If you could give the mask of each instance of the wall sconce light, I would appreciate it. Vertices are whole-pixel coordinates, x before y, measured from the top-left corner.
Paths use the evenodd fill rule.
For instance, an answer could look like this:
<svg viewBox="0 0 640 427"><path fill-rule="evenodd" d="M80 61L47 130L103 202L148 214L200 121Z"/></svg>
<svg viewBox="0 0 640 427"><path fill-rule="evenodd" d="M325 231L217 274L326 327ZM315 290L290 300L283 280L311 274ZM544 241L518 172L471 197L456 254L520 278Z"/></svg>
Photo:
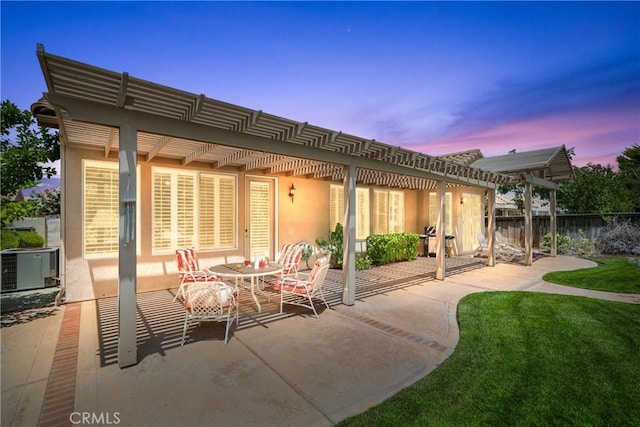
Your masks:
<svg viewBox="0 0 640 427"><path fill-rule="evenodd" d="M466 201L466 197L461 197L460 204L464 204Z"/></svg>
<svg viewBox="0 0 640 427"><path fill-rule="evenodd" d="M291 202L293 203L294 198L296 190L293 184L291 184L291 187L290 187L288 196L291 198Z"/></svg>

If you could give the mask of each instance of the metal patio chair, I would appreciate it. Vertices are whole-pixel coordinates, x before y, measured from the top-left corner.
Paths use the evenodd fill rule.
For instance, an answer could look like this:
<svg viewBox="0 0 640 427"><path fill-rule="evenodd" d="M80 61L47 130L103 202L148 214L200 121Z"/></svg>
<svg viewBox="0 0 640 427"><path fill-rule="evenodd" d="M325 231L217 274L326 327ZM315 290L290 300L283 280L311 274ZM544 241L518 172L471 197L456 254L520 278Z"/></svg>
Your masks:
<svg viewBox="0 0 640 427"><path fill-rule="evenodd" d="M184 298L185 316L181 346L183 346L189 322L194 321L200 322L209 321L226 322L225 335L225 345L227 344L229 331L232 320L232 313L235 311L236 328L238 325L238 292L234 287L222 282L204 282L190 284L186 289Z"/></svg>
<svg viewBox="0 0 640 427"><path fill-rule="evenodd" d="M330 256L324 256L317 259L312 269L308 275L299 274L297 277L284 277L279 282L274 285L274 289L280 292L281 296L280 309L281 314L283 311L283 304L288 304L300 306L312 309L317 318L318 314L314 306L313 299L317 298L322 300L327 308L329 307L324 296L322 288L329 266Z"/></svg>

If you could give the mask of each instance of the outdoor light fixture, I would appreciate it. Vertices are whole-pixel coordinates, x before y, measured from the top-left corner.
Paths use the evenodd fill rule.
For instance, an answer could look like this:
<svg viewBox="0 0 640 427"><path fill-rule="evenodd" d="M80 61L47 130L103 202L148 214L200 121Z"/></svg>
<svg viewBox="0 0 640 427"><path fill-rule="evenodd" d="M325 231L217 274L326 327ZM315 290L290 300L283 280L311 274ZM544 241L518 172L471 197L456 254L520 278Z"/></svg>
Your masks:
<svg viewBox="0 0 640 427"><path fill-rule="evenodd" d="M462 196L464 197L461 197L460 204L464 204L466 201L466 197Z"/></svg>
<svg viewBox="0 0 640 427"><path fill-rule="evenodd" d="M289 194L288 194L291 199L292 203L293 203L294 198L296 190L293 184L291 184L291 186L289 190Z"/></svg>

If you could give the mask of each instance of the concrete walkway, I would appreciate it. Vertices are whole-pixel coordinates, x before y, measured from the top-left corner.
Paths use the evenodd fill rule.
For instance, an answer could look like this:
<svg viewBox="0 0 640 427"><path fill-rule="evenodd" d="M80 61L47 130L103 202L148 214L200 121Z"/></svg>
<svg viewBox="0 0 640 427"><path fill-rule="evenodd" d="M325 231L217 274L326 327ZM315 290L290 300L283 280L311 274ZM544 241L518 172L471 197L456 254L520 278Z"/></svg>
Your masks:
<svg viewBox="0 0 640 427"><path fill-rule="evenodd" d="M139 364L122 370L114 361L111 343L116 333L106 320L112 313L109 301L89 301L63 307L34 310L30 317L2 329L2 425L28 426L70 424L63 396L55 395L52 368L58 368L62 339L74 320L66 311L78 309L77 353L63 358L74 370L64 375L75 379L72 421L99 424L171 426L189 425L244 426L329 426L379 403L432 371L452 353L459 337L456 315L457 302L467 294L485 291L518 290L579 295L631 303L640 303L640 295L624 295L576 289L544 283L541 278L547 271L570 270L596 265L589 261L568 257L538 259L531 268L507 263L460 273L441 281L426 280L422 283L361 299L352 307L336 304L322 311L318 320L303 309L295 315L247 318L232 333L227 347L223 343L223 326L215 324L190 329L188 342L180 348L182 313L179 305L174 308L170 303L173 294L166 292L139 296L140 314L148 336L139 337ZM170 308L170 312L153 313L153 306ZM48 404L50 399L59 399L58 405Z"/></svg>

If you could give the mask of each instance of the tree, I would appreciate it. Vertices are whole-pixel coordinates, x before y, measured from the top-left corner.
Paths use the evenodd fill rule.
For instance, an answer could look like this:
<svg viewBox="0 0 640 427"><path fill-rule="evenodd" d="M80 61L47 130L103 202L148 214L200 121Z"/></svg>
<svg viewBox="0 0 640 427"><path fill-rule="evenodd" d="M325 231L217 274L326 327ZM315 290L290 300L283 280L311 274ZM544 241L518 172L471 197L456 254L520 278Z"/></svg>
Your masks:
<svg viewBox="0 0 640 427"><path fill-rule="evenodd" d="M618 164L620 185L622 188L623 195L631 201L631 211L636 212L640 212L640 145L634 144L633 146L625 149L621 155L616 158Z"/></svg>
<svg viewBox="0 0 640 427"><path fill-rule="evenodd" d="M569 213L605 213L630 211L631 203L622 190L617 179L617 174L610 165L604 166L597 164L589 163L583 167L573 167L574 179L561 183L557 193L558 207Z"/></svg>
<svg viewBox="0 0 640 427"><path fill-rule="evenodd" d="M40 127L36 129L34 120L29 110L21 110L9 100L1 102L0 143L1 152L0 163L0 170L1 176L0 185L2 205L2 225L6 226L16 219L26 216L33 210L33 206L30 202L14 201L16 194L22 189L36 186L44 176L48 178L54 175L56 171L53 167L44 165L60 158L60 152L59 137L57 132L50 133L47 129Z"/></svg>

